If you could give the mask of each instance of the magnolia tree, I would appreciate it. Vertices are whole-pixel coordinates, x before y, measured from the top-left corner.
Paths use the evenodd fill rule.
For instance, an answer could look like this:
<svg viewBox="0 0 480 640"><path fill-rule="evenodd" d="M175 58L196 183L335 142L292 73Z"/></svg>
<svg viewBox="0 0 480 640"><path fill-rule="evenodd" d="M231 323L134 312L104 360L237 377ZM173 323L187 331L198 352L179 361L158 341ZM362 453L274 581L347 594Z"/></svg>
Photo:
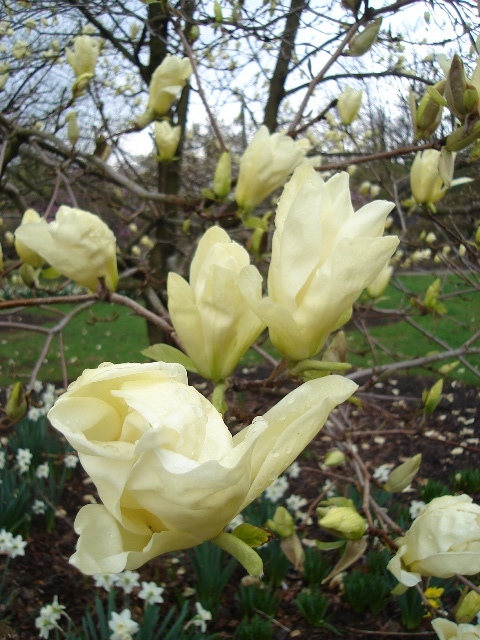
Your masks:
<svg viewBox="0 0 480 640"><path fill-rule="evenodd" d="M290 466L325 424L330 411L385 375L419 366L435 370L438 382L422 396L425 414L431 413L442 397L441 377L460 365L478 378L479 331L454 346L424 329L414 316L446 314L439 277L406 309L388 309L381 301L391 279L406 267L450 270L478 292L478 228L475 182L480 140L480 66L477 62L478 8L468 1L424 3L408 0L388 4L349 0L311 7L301 2L252 4L226 2L169 4L162 2L6 2L0 25L1 184L3 265L1 310L11 316L0 325L15 327L15 314L24 309L69 303L69 310L52 328L28 327L47 336L31 370L9 380L1 422L8 428L23 418L54 336L59 336L63 391L48 415L52 425L67 438L97 488L101 503L83 506L75 522L79 545L70 562L88 575L136 569L152 558L210 541L235 556L251 576L262 576L262 560L254 548L267 542L271 534L245 522L229 533L228 525ZM428 577L457 578L469 587L460 600L477 599L455 622L437 618L432 624L440 639L480 633L470 622L480 609L477 586L466 578L480 572L480 508L466 495L435 498L405 533L369 494L370 474L348 436L348 409L329 425L329 435L339 440L326 465L350 465L365 498L359 511L347 498L326 499L318 508L319 525L346 547L335 574L349 568L377 538L393 554L388 567L402 589L427 587ZM137 344L150 363L107 363L85 371L72 384L61 335L69 321L96 302L125 306L148 322L151 345ZM347 349L348 328L365 307L389 319L402 319L437 347L434 353L406 359L389 351L371 367L352 367ZM228 426L239 390L282 389L289 380L294 390L232 437ZM285 554L300 568L304 554L290 514L279 508L267 528L285 541ZM401 493L417 475L421 456L413 455L391 473L383 489ZM244 380L238 365L251 347L266 359L265 380ZM208 380L209 399L188 383L186 369ZM382 350L364 322L356 324L377 352ZM131 636L135 623L127 616L116 621ZM145 166L148 153L155 162L156 174ZM386 136L382 119L396 123Z"/></svg>

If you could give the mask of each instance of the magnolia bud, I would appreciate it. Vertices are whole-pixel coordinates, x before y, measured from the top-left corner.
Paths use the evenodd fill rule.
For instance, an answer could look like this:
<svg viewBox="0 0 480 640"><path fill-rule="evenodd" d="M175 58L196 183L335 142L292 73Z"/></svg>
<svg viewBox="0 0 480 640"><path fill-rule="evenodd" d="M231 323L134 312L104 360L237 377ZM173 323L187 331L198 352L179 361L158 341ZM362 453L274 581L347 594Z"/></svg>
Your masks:
<svg viewBox="0 0 480 640"><path fill-rule="evenodd" d="M465 106L464 98L464 94L467 89L467 81L462 60L456 53L451 62L450 68L448 72L445 90L445 97L447 101L448 107L454 116L462 122L471 110Z"/></svg>
<svg viewBox="0 0 480 640"><path fill-rule="evenodd" d="M20 266L19 273L22 280L27 287L34 287L36 280L34 268L29 264L25 263Z"/></svg>
<svg viewBox="0 0 480 640"><path fill-rule="evenodd" d="M412 118L414 126L415 140L430 138L440 123L442 115L442 105L437 102L427 91L422 98L419 103L414 116L412 111ZM446 84L446 80L442 80L433 86L440 96L443 96ZM412 101L410 104L412 109Z"/></svg>
<svg viewBox="0 0 480 640"><path fill-rule="evenodd" d="M357 57L362 55L368 51L375 42L382 23L382 18L378 18L367 25L363 31L354 36L349 45L349 49L346 53L351 56Z"/></svg>
<svg viewBox="0 0 480 640"><path fill-rule="evenodd" d="M361 538L367 529L367 525L365 519L352 507L344 507L340 506L330 508L325 515L319 519L318 524L327 531L341 538L349 540L355 540Z"/></svg>
<svg viewBox="0 0 480 640"><path fill-rule="evenodd" d="M456 622L460 624L469 623L480 611L480 594L474 591L470 591L461 599L456 612L455 617Z"/></svg>
<svg viewBox="0 0 480 640"><path fill-rule="evenodd" d="M443 379L439 379L428 391L427 389L423 390L422 395L422 400L424 404L424 410L425 414L431 414L436 408L440 402L442 398L443 383Z"/></svg>
<svg viewBox="0 0 480 640"><path fill-rule="evenodd" d="M69 141L73 148L76 143L79 137L79 128L77 118L77 113L74 111L70 111L65 118L67 125L67 133Z"/></svg>
<svg viewBox="0 0 480 640"><path fill-rule="evenodd" d="M13 387L6 404L5 411L8 418L13 421L18 421L24 416L28 408L28 405L25 393L21 382L16 382Z"/></svg>
<svg viewBox="0 0 480 640"><path fill-rule="evenodd" d="M408 487L418 471L421 463L422 455L420 454L416 454L397 467L391 472L383 489L391 493L401 492Z"/></svg>
<svg viewBox="0 0 480 640"><path fill-rule="evenodd" d="M345 460L345 456L343 452L337 449L336 449L329 452L325 457L324 461L324 465L328 467L336 467L342 465Z"/></svg>
<svg viewBox="0 0 480 640"><path fill-rule="evenodd" d="M457 152L467 147L474 142L480 137L480 120L476 120L473 124L464 125L458 128L447 137L446 146L447 151L453 152Z"/></svg>
<svg viewBox="0 0 480 640"><path fill-rule="evenodd" d="M213 182L213 192L218 198L223 199L230 193L231 187L231 155L229 151L225 151L221 155L216 167Z"/></svg>
<svg viewBox="0 0 480 640"><path fill-rule="evenodd" d="M360 185L360 193L363 195L368 195L370 192L371 186L372 186L370 182L368 181L363 181Z"/></svg>
<svg viewBox="0 0 480 640"><path fill-rule="evenodd" d="M366 289L369 296L374 299L380 297L384 293L387 288L393 273L393 267L389 265L386 265L376 278Z"/></svg>

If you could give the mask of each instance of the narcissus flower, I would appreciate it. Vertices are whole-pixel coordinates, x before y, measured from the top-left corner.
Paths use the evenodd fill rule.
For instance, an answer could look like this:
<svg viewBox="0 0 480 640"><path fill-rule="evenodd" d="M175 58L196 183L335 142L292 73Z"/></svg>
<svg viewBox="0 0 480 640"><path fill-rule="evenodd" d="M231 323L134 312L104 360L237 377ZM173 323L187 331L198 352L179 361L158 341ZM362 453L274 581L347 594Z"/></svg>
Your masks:
<svg viewBox="0 0 480 640"><path fill-rule="evenodd" d="M172 323L190 357L201 375L217 381L222 380L231 374L242 356L252 344L264 328L264 324L248 306L238 287L239 273L251 263L247 251L237 243L231 241L227 233L219 227L212 227L204 235L200 241L190 268L190 284L179 275L170 271L167 282L168 296L168 305Z"/></svg>
<svg viewBox="0 0 480 640"><path fill-rule="evenodd" d="M81 463L97 487L102 504L86 505L79 511L74 526L80 538L71 562L87 575L135 569L154 557L164 553L195 546L218 536L231 520L266 489L295 459L322 427L330 411L354 392L356 384L341 376L330 376L305 383L289 394L263 416L255 418L250 426L233 436L212 404L188 383L185 369L180 365L157 362L144 364L103 364L98 369L85 371L58 400L48 415L51 422L78 451Z"/></svg>
<svg viewBox="0 0 480 640"><path fill-rule="evenodd" d="M97 216L89 212L61 205L57 212L55 221L48 224L43 221L23 223L15 232L15 240L17 251L22 259L27 261L22 253L24 248L28 249L31 253L40 257L43 262L47 262L62 275L91 290L95 290L99 282L99 278L104 278L106 287L112 290L116 289L118 278L116 255L116 239L109 227Z"/></svg>
<svg viewBox="0 0 480 640"><path fill-rule="evenodd" d="M264 199L279 187L283 186L294 169L305 160L305 156L310 147L310 143L306 139L295 141L284 133L278 133L270 134L266 126L261 126L246 149L240 161L239 175L235 195L235 199L239 207L246 211L250 211L260 204Z"/></svg>
<svg viewBox="0 0 480 640"><path fill-rule="evenodd" d="M397 237L382 237L385 220L394 204L378 200L370 203L355 212L351 203L348 173L337 174L326 183L311 167L305 166L297 169L280 198L276 213L271 262L268 275L268 297L262 299L259 295L261 276L253 266L243 270L240 279L240 287L249 304L268 327L272 342L286 359L293 362L311 358L323 347L329 334L348 320L353 303L365 287L375 279L388 261L398 243Z"/></svg>

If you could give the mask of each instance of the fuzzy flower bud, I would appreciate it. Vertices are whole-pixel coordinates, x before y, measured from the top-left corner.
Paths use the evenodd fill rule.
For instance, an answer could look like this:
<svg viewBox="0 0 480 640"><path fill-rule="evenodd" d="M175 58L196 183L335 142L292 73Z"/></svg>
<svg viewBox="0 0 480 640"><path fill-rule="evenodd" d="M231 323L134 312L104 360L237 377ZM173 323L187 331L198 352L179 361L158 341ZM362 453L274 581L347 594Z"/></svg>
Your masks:
<svg viewBox="0 0 480 640"><path fill-rule="evenodd" d="M382 22L382 18L378 18L367 25L364 30L353 37L348 47L347 55L358 57L366 53L373 45L376 41Z"/></svg>
<svg viewBox="0 0 480 640"><path fill-rule="evenodd" d="M337 102L337 109L343 125L349 125L357 118L362 99L362 90L355 90L348 85L338 97Z"/></svg>
<svg viewBox="0 0 480 640"><path fill-rule="evenodd" d="M364 534L367 528L367 524L364 518L352 507L335 506L328 509L325 515L319 518L318 525L334 535L347 540L355 540L361 538Z"/></svg>
<svg viewBox="0 0 480 640"><path fill-rule="evenodd" d="M231 187L231 153L228 151L222 153L216 167L213 182L213 191L216 196L221 199L225 198L230 193Z"/></svg>

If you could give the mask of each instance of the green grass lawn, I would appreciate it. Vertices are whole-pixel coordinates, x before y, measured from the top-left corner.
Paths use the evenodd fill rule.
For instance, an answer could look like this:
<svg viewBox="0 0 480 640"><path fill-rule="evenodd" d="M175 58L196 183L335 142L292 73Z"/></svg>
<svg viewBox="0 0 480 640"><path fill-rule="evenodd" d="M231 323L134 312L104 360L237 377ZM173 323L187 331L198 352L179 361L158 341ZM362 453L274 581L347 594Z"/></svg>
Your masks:
<svg viewBox="0 0 480 640"><path fill-rule="evenodd" d="M84 369L97 367L101 363L107 361L116 363L127 362L144 362L148 360L140 353L148 344L145 321L124 307L103 303L97 303L91 309L84 311L69 323L62 334L69 381L73 380L81 374ZM27 380L32 367L41 351L45 340L45 335L30 331L20 330L0 330L0 349L2 356L0 362L0 386L10 384L16 379ZM58 381L62 379L60 366L58 337L54 337L45 362L40 370L39 379L46 382ZM21 314L25 322L34 323L36 317L40 316L42 326L53 326L62 316L46 307L42 309L29 309ZM71 310L71 305L55 305L55 309L64 313Z"/></svg>
<svg viewBox="0 0 480 640"><path fill-rule="evenodd" d="M148 345L145 321L126 308L105 303L97 303L92 308L75 317L64 331L63 338L69 381L74 380L84 369L95 367L102 362L144 362L148 360L140 353ZM374 304L384 309L407 309L412 312L415 322L455 349L480 327L480 294L461 279L450 275L444 277L441 299L448 312L443 316L431 314L423 315L409 302L414 295L422 298L427 288L436 278L432 275L396 277L382 298ZM373 355L366 339L353 323L347 324L346 331L349 349L348 360L356 366L369 367L391 361L417 357L438 351L441 347L432 342L404 321L387 317L378 322L378 315L369 313L368 306L372 304L364 295L360 300L361 312L356 317L361 319L373 339L383 345L393 356L388 356L377 346ZM6 386L17 379L26 381L44 343L45 335L30 331L2 329L0 333L0 386ZM55 310L48 308L26 310L21 314L25 321L33 323L39 316L42 326L51 326L72 308L68 305L56 305ZM61 380L58 337L55 337L48 352L47 361L40 370L39 379L46 382ZM479 380L461 364L452 375L468 383L479 384ZM259 364L260 356L251 351L244 358L243 365ZM424 374L437 370L444 362L429 368L413 371ZM480 355L468 357L472 364L480 369ZM274 349L266 348L274 354Z"/></svg>
<svg viewBox="0 0 480 640"><path fill-rule="evenodd" d="M448 311L443 315L429 313L424 316L411 300L417 298L422 300L428 287L437 277L433 275L423 276L404 276L395 278L382 298L375 304L384 309L405 309L411 312L413 321L423 329L454 349L458 347L480 329L480 293L461 278L450 275L441 277L442 283L440 299ZM365 323L370 336L384 346L397 361L437 353L443 350L442 346L429 338L402 319L390 323L385 318L383 323L378 324L366 314ZM369 367L391 361L392 357L382 352L381 348L377 347L373 355L367 340L358 329L348 331L347 338L350 349L349 360L354 364ZM480 384L480 380L461 363L452 375L457 378L473 384ZM446 362L441 362L426 368L412 370L417 374L436 371ZM470 363L480 369L480 354L467 357ZM367 296L361 298L361 302L368 306ZM480 347L480 338L474 346ZM455 358L451 358L447 363L455 362Z"/></svg>

